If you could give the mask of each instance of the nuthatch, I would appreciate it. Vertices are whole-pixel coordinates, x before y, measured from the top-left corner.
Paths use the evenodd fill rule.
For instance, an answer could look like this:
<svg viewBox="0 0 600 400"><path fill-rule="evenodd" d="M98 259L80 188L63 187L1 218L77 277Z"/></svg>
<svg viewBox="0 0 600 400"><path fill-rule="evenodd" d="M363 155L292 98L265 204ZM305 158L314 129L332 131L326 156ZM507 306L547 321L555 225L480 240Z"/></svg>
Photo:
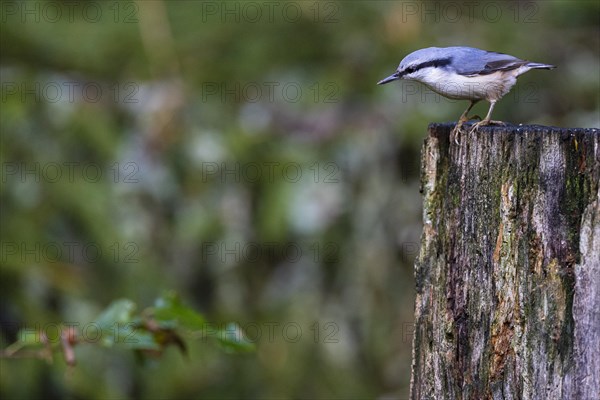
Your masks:
<svg viewBox="0 0 600 400"><path fill-rule="evenodd" d="M470 105L460 117L453 131L456 140L464 122L477 117L468 117L467 114L478 101L485 100L490 103L490 108L485 118L474 125L471 131L475 130L481 126L491 124L504 124L499 121L494 121L490 118L496 102L509 92L516 82L516 78L522 74L532 69L552 69L556 66L526 61L510 55L468 47L451 47L441 48L431 47L418 50L406 56L400 63L396 73L378 82L379 85L402 79L419 81L440 95L453 99L470 100Z"/></svg>

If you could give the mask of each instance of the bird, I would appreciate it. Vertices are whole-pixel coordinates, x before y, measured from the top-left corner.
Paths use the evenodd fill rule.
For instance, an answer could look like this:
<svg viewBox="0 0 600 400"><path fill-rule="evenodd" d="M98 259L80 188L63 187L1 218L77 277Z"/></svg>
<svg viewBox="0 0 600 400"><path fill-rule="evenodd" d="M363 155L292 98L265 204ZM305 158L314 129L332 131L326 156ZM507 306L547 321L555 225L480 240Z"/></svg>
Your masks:
<svg viewBox="0 0 600 400"><path fill-rule="evenodd" d="M381 80L376 84L383 85L400 79L419 81L435 92L447 98L459 100L470 100L469 106L459 118L452 132L456 143L464 123L472 119L481 120L474 124L470 132L476 131L479 127L491 124L504 124L503 122L491 120L491 114L496 104L516 83L517 77L532 69L555 69L554 65L532 62L503 53L488 51L471 47L455 46L453 47L431 47L417 50L407 55L400 63L395 73ZM490 103L489 111L483 120L477 116L469 117L468 113L476 103L483 99Z"/></svg>

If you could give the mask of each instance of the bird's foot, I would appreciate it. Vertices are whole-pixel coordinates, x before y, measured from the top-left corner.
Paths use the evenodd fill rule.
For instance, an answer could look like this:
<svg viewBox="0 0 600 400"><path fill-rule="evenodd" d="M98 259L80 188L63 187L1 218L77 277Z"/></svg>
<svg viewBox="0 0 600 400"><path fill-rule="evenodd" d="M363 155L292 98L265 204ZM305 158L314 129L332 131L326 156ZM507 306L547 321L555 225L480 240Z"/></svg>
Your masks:
<svg viewBox="0 0 600 400"><path fill-rule="evenodd" d="M450 134L450 140L456 142L454 143L458 145L460 144L459 140L459 136L461 133L465 133L465 131L463 128L463 123L467 121L465 120L459 120L455 126L452 130Z"/></svg>
<svg viewBox="0 0 600 400"><path fill-rule="evenodd" d="M473 125L470 131L468 132L471 133L476 132L481 126L492 125L492 124L497 125L507 125L503 122L501 121L489 120L485 120L485 119Z"/></svg>

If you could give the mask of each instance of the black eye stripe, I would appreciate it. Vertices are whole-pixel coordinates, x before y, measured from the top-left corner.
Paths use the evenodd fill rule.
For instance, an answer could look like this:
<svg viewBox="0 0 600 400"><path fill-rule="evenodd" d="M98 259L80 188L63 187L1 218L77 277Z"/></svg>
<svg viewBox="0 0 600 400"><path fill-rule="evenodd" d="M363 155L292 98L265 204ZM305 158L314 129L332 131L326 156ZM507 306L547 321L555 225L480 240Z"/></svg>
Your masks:
<svg viewBox="0 0 600 400"><path fill-rule="evenodd" d="M449 65L451 62L451 58L446 58L442 59L438 59L426 62L405 68L405 72L409 74L421 69L429 67L436 67L434 68L443 67Z"/></svg>

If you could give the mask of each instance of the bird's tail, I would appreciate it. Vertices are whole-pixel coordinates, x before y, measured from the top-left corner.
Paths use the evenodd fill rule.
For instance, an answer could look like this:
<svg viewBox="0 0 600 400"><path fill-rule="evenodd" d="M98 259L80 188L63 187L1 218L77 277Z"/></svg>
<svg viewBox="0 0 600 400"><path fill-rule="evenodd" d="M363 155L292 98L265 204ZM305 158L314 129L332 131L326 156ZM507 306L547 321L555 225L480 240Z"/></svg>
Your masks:
<svg viewBox="0 0 600 400"><path fill-rule="evenodd" d="M556 68L556 66L547 64L538 63L532 62L530 62L526 64L526 66L532 69L548 69L550 70Z"/></svg>

